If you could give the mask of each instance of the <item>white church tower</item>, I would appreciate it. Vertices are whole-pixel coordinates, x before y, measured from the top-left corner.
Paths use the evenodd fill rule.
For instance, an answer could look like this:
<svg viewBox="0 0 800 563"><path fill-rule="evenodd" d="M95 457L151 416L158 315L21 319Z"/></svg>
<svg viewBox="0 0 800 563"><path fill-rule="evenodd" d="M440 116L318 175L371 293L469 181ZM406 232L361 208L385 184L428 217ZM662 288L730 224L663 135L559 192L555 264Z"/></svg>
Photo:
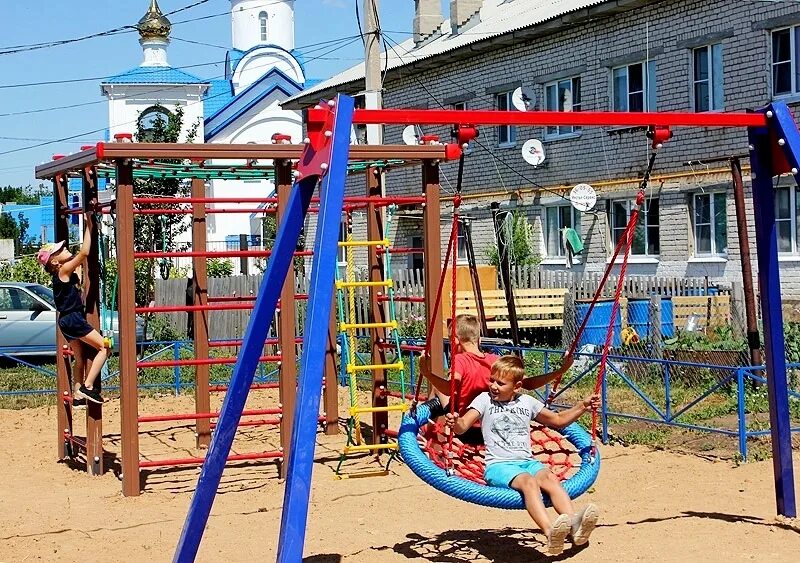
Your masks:
<svg viewBox="0 0 800 563"><path fill-rule="evenodd" d="M185 134L193 125L198 124L197 141L203 142L204 97L210 85L209 81L204 80L168 65L167 48L170 42L171 23L162 13L156 0L151 0L149 8L136 27L140 37L139 42L143 51L143 60L139 66L104 80L101 84L101 91L109 100L109 129L111 140L116 133L135 133L139 122L146 128L161 113L173 111L177 105L184 109L183 129Z"/></svg>
<svg viewBox="0 0 800 563"><path fill-rule="evenodd" d="M256 46L269 44L277 46L287 51L294 50L294 0L231 0L232 45L235 50L246 51Z"/></svg>

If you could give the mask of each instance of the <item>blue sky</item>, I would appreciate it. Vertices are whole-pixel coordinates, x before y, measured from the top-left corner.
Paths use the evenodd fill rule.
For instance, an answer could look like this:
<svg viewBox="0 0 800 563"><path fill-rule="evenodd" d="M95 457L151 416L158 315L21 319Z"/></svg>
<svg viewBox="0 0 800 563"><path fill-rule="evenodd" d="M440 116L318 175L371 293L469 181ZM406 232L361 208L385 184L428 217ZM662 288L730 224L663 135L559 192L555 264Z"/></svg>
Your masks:
<svg viewBox="0 0 800 563"><path fill-rule="evenodd" d="M107 127L107 106L99 88L100 78L118 73L138 65L142 56L137 34L132 31L54 47L0 55L0 185L36 185L32 169L56 153L68 153L99 139L102 133L92 132ZM4 10L3 34L0 38L0 54L10 47L74 38L135 24L146 10L149 0L13 0L14 10ZM306 69L309 78L325 78L363 59L363 46L357 35L355 4L362 5L362 0L295 0L296 46L306 51L309 62ZM205 4L170 16L173 23L173 40L168 52L170 65L179 67L199 65L185 70L203 78L221 78L226 48L230 45L230 0L208 0ZM380 17L383 28L398 42L408 38L412 27L414 4L413 0L382 0ZM165 14L193 3L198 0L158 0ZM89 78L85 81L39 86L9 87L13 85ZM76 140L57 142L8 154L4 153L83 133ZM36 110L72 105L77 107L40 112ZM338 39L342 41L321 47L312 45ZM204 16L211 16L195 22L177 23ZM206 43L200 45L182 40Z"/></svg>

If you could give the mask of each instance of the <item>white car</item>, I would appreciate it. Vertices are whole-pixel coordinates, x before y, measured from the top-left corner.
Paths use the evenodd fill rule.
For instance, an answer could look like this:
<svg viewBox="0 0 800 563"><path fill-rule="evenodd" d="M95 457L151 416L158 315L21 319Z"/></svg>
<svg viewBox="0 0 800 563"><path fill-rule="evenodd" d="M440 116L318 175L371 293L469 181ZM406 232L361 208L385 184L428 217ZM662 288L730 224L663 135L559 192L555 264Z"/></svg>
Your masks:
<svg viewBox="0 0 800 563"><path fill-rule="evenodd" d="M6 352L17 356L52 355L56 354L56 310L52 290L42 285L34 283L0 282L0 352ZM111 312L111 327L115 349L118 348L118 317L116 312ZM136 330L137 342L144 342L143 322L137 317Z"/></svg>

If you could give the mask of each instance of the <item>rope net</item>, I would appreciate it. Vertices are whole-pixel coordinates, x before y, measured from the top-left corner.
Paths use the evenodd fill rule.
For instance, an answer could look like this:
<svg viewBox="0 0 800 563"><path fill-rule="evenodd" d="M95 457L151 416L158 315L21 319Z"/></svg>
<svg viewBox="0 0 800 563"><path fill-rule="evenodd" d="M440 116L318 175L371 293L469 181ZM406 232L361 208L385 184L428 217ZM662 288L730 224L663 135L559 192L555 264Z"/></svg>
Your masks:
<svg viewBox="0 0 800 563"><path fill-rule="evenodd" d="M445 431L442 421L426 425L418 434L418 442L420 447L435 465L445 470L452 469L458 476L481 485L487 485L483 478L485 467L483 444L477 446L464 443L456 437L452 439L452 445L448 444L448 435ZM552 429L534 424L531 428L531 444L534 458L549 467L551 471L563 481L570 478L580 469L581 459L577 450L564 436Z"/></svg>

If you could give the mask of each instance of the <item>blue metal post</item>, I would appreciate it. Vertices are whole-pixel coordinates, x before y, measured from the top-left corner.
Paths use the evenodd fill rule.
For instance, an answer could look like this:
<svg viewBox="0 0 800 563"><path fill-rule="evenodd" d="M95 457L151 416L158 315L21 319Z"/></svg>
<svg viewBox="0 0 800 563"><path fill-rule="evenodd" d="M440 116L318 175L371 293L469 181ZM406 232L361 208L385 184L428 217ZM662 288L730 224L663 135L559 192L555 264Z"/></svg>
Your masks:
<svg viewBox="0 0 800 563"><path fill-rule="evenodd" d="M778 237L775 219L775 204L773 178L776 173L775 153L782 147L791 167L797 168L800 164L800 134L785 103L773 103L764 111L768 117L768 126L764 128L750 128L751 162L758 264L758 274L764 333L764 342L772 443L773 469L778 513L788 517L796 516L787 380L778 253Z"/></svg>
<svg viewBox="0 0 800 563"><path fill-rule="evenodd" d="M338 240L344 198L351 125L354 106L354 98L338 95L336 101L336 115L331 142L331 159L320 189L320 203L310 284L308 308L303 337L303 348L290 450L278 548L277 561L281 563L301 563L306 529L317 423L324 370L326 349L318 344L327 341L333 300Z"/></svg>
<svg viewBox="0 0 800 563"><path fill-rule="evenodd" d="M271 256L244 336L241 350L234 367L228 391L225 396L217 426L203 466L174 557L174 562L187 563L195 559L224 468L261 354L286 275L292 262L297 240L302 229L306 213L317 182L317 176L304 178L295 185L288 202L285 219L281 222Z"/></svg>
<svg viewBox="0 0 800 563"><path fill-rule="evenodd" d="M181 366L177 365L173 367L173 373L175 389L175 394L177 397L180 393L181 385L180 377L181 379ZM181 356L180 353L181 342L176 340L173 344L173 358L175 362L179 361Z"/></svg>
<svg viewBox="0 0 800 563"><path fill-rule="evenodd" d="M747 458L747 431L745 405L744 368L737 368L737 403L738 425L738 430L739 452L744 462Z"/></svg>
<svg viewBox="0 0 800 563"><path fill-rule="evenodd" d="M670 364L664 365L665 373L664 377L665 385L665 415L666 421L671 421L671 381Z"/></svg>

